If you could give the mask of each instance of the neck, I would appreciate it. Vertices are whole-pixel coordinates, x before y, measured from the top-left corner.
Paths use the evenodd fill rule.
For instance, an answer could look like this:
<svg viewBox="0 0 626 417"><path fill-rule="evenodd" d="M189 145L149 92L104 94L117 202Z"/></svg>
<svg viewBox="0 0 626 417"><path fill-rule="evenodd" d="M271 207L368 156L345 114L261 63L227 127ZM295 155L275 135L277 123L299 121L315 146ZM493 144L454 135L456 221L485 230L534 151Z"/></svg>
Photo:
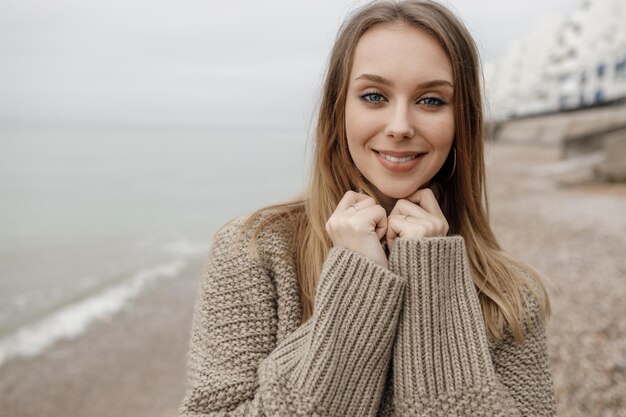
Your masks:
<svg viewBox="0 0 626 417"><path fill-rule="evenodd" d="M374 194L375 194L379 204L384 208L387 213L387 217L388 216L396 205L396 202L399 200L396 198L389 197L379 191L374 187Z"/></svg>
<svg viewBox="0 0 626 417"><path fill-rule="evenodd" d="M389 197L384 194L378 190L374 186L374 192L379 203L386 211L388 217L391 212L395 206L398 199L396 198ZM420 189L429 188L432 184L429 182L418 188ZM408 198L409 196L403 197Z"/></svg>
<svg viewBox="0 0 626 417"><path fill-rule="evenodd" d="M395 206L396 203L398 199L388 197L385 195L381 193L377 193L377 197L381 206L385 209L388 217L389 215Z"/></svg>

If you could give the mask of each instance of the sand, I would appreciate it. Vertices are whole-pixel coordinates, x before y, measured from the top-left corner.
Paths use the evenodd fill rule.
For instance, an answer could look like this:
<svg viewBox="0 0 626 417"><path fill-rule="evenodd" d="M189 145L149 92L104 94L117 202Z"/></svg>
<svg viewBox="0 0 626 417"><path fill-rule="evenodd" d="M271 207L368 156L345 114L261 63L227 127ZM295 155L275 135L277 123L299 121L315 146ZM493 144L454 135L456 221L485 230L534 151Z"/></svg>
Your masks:
<svg viewBox="0 0 626 417"><path fill-rule="evenodd" d="M488 163L491 220L502 247L548 276L554 314L548 326L549 352L554 375L560 417L626 416L626 297L626 194L624 185L598 184L585 180L586 165L559 162L559 150L535 146L498 144L489 148ZM175 416L185 390L185 365L192 310L201 264L188 268L181 278L164 281L150 288L111 321L96 324L78 338L56 344L41 356L11 361L0 369L0 415L16 417L38 416L136 416Z"/></svg>
<svg viewBox="0 0 626 417"><path fill-rule="evenodd" d="M13 361L0 368L0 415L16 417L39 416L87 416L91 417L108 416L175 416L185 388L185 365L192 312L200 266L195 265L186 269L181 278L166 280L149 288L122 312L113 317L111 321L96 323L76 339L57 343L40 356Z"/></svg>

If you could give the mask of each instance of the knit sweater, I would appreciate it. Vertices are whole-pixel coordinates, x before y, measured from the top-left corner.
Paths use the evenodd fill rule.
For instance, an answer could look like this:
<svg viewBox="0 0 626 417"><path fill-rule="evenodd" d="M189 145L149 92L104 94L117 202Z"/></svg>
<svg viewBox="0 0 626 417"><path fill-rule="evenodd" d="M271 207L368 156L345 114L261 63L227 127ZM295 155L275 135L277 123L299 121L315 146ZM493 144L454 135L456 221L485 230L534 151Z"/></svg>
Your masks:
<svg viewBox="0 0 626 417"><path fill-rule="evenodd" d="M333 247L324 262L317 290L312 317L301 326L302 308L294 261L287 254L287 237L275 231L263 231L257 241L259 257L251 256L248 247L250 235L241 233L242 217L225 227L217 234L202 276L194 312L188 364L188 389L180 409L180 416L355 416L556 416L554 392L546 350L545 333L536 303L531 303L525 319L526 339L521 345L515 343L509 330L499 342L489 342L476 290L471 277L463 238L459 236L416 239L396 238L389 257L389 270L349 248Z"/></svg>

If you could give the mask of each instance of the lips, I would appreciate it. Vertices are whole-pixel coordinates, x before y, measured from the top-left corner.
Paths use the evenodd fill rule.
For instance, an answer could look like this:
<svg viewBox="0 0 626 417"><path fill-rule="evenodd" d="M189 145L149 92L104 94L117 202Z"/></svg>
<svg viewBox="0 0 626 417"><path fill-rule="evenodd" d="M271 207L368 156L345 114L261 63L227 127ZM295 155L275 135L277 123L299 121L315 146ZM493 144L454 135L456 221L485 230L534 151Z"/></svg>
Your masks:
<svg viewBox="0 0 626 417"><path fill-rule="evenodd" d="M383 167L392 172L402 172L409 171L415 167L421 160L425 152L413 151L398 152L394 151L378 151L374 150L377 158Z"/></svg>
<svg viewBox="0 0 626 417"><path fill-rule="evenodd" d="M423 152L417 151L407 151L403 152L391 151L378 151L374 150L378 155L380 157L384 158L389 161L393 163L402 163L407 162L420 156L424 153Z"/></svg>
<svg viewBox="0 0 626 417"><path fill-rule="evenodd" d="M400 158L410 156L415 156L423 153L425 152L419 151L405 151L401 152L386 150L375 150L374 148L374 151L380 154L388 155L393 157Z"/></svg>
<svg viewBox="0 0 626 417"><path fill-rule="evenodd" d="M407 162L418 157L420 155L416 154L410 154L399 156L401 155L391 155L387 153L382 152L378 152L378 154L387 160L392 162L399 163Z"/></svg>

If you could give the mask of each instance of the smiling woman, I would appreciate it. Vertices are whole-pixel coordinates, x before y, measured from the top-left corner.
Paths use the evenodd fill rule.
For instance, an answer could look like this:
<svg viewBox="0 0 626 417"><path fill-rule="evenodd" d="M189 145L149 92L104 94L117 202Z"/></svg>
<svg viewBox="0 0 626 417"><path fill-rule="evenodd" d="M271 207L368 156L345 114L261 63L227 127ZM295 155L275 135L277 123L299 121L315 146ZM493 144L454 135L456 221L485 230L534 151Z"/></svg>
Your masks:
<svg viewBox="0 0 626 417"><path fill-rule="evenodd" d="M202 278L195 309L188 366L189 388L181 408L182 416L331 416L554 416L555 404L544 330L550 304L537 273L502 250L489 226L487 215L482 136L482 106L477 48L462 23L448 9L433 1L375 1L356 11L341 27L332 51L319 112L311 179L305 192L295 200L263 208L227 224L218 232Z"/></svg>
<svg viewBox="0 0 626 417"><path fill-rule="evenodd" d="M453 79L452 65L447 54L434 37L423 31L404 23L378 24L362 36L355 50L345 107L346 136L351 157L359 171L374 187L375 195L389 214L397 200L408 196L429 182L445 162L454 138Z"/></svg>

